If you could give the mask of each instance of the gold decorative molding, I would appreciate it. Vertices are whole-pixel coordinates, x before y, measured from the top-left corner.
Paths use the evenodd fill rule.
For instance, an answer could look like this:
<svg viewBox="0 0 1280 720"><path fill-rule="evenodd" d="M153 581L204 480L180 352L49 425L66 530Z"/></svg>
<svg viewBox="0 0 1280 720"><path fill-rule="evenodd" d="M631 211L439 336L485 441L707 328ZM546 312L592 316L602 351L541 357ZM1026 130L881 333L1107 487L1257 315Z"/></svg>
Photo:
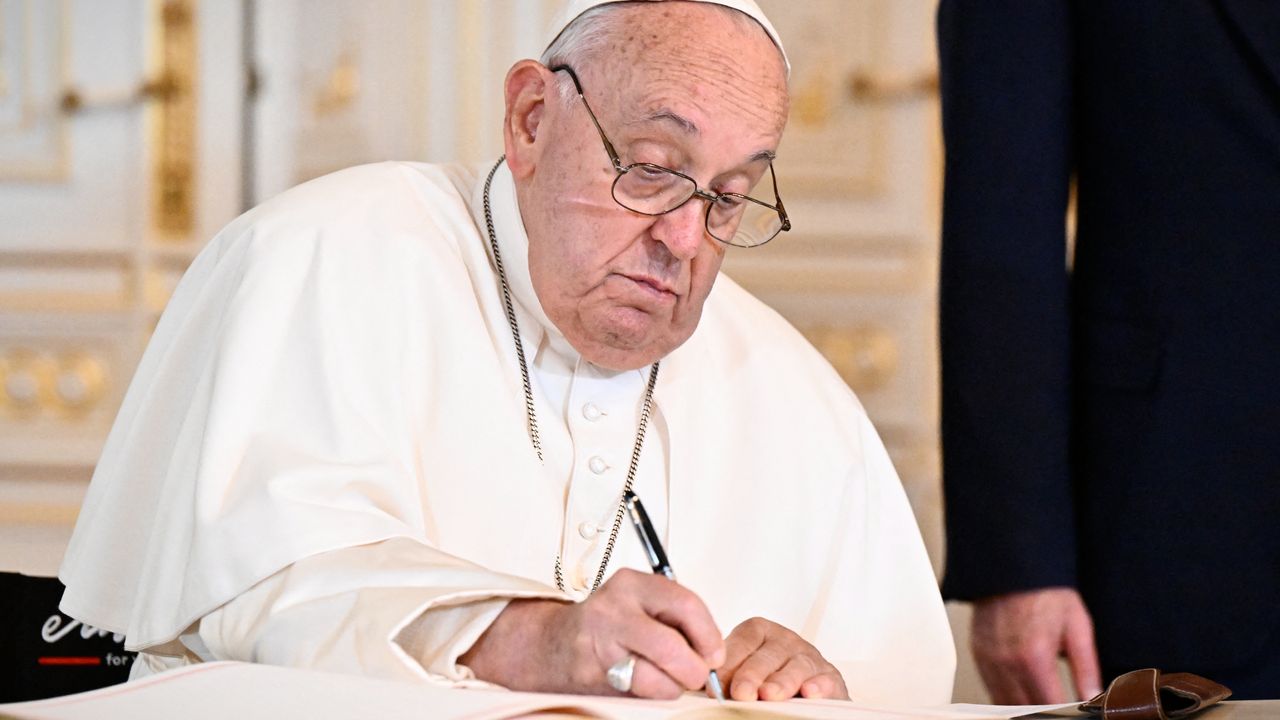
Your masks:
<svg viewBox="0 0 1280 720"><path fill-rule="evenodd" d="M176 97L179 93L179 89L174 79L166 75L158 79L144 82L131 92L88 97L78 88L70 87L63 92L59 102L59 111L64 115L71 116L96 111L119 109L142 105L152 100L164 102Z"/></svg>
<svg viewBox="0 0 1280 720"><path fill-rule="evenodd" d="M887 103L936 98L939 90L939 76L936 68L910 74L875 72L864 70L855 71L848 79L849 96L856 102Z"/></svg>
<svg viewBox="0 0 1280 720"><path fill-rule="evenodd" d="M153 202L155 225L162 238L172 240L186 240L194 229L195 217L195 191L197 71L197 34L195 25L193 0L165 0L160 7L160 21L157 34L159 66L156 80L149 84L153 93L160 101L155 109L154 164L153 172L155 191Z"/></svg>
<svg viewBox="0 0 1280 720"><path fill-rule="evenodd" d="M798 126L813 127L822 127L831 121L835 103L839 98L827 91L830 85L829 70L825 65L817 68L792 90L791 118Z"/></svg>
<svg viewBox="0 0 1280 720"><path fill-rule="evenodd" d="M106 387L106 373L102 365L98 360L84 352L73 352L57 357L54 374L46 388L45 403L47 407L62 415L75 417L83 415L93 409L104 395Z"/></svg>
<svg viewBox="0 0 1280 720"><path fill-rule="evenodd" d="M354 105L360 93L361 85L361 75L360 66L353 51L345 51L339 55L326 80L316 93L314 101L314 111L316 115L326 115L340 112Z"/></svg>
<svg viewBox="0 0 1280 720"><path fill-rule="evenodd" d="M888 384L899 368L899 357L898 344L890 332L872 325L862 325L850 328L815 327L806 333L811 341L855 392L864 393L877 390Z"/></svg>
<svg viewBox="0 0 1280 720"><path fill-rule="evenodd" d="M0 524L11 525L73 526L78 516L79 508L75 506L44 504L0 502Z"/></svg>
<svg viewBox="0 0 1280 720"><path fill-rule="evenodd" d="M16 349L0 355L0 409L8 416L26 420L39 414L44 403L45 389L50 386L56 371L53 362L47 357L25 349Z"/></svg>
<svg viewBox="0 0 1280 720"><path fill-rule="evenodd" d="M122 250L0 250L0 311L56 313L82 313L125 312L134 300L134 261L131 252Z"/></svg>
<svg viewBox="0 0 1280 720"><path fill-rule="evenodd" d="M0 409L4 415L21 420L31 420L41 415L50 414L72 419L81 417L93 410L104 396L107 388L107 374L102 362L88 352L76 351L55 354L34 351L26 348L17 348L0 354Z"/></svg>
<svg viewBox="0 0 1280 720"><path fill-rule="evenodd" d="M863 0L854 4L844 0L808 0L802 3L787 3L777 0L760 2L787 43L792 69L790 80L792 101L788 127L775 162L781 192L787 199L847 200L881 196L889 186L892 173L888 150L896 130L884 105L855 102L848 94L848 79L859 68L887 63L888 49L883 41L892 30L892 0Z"/></svg>

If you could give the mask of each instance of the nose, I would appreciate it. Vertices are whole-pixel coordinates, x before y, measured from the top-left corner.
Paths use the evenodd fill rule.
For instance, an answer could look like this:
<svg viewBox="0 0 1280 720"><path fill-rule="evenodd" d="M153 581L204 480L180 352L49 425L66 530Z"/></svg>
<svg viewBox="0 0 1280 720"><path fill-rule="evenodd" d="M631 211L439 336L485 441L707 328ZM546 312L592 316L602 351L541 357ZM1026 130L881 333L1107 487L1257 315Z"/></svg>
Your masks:
<svg viewBox="0 0 1280 720"><path fill-rule="evenodd" d="M697 254L705 239L705 214L707 201L695 196L676 209L657 217L651 232L654 238L663 244L673 256L681 260L690 260Z"/></svg>

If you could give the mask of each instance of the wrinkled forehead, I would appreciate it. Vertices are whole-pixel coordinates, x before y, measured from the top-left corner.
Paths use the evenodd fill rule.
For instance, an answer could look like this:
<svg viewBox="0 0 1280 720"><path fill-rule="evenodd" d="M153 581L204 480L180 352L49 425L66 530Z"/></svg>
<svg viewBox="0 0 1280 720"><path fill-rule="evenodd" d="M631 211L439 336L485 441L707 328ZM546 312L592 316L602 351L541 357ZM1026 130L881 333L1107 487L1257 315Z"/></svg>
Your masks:
<svg viewBox="0 0 1280 720"><path fill-rule="evenodd" d="M600 6L614 5L656 4L664 2L694 2L718 5L738 11L749 17L764 30L782 57L786 75L790 74L791 66L780 36L768 18L754 0L563 0L544 31L541 46L544 50L550 47L570 25L584 13Z"/></svg>
<svg viewBox="0 0 1280 720"><path fill-rule="evenodd" d="M714 143L722 130L769 150L775 148L787 119L788 105L785 70L779 53L758 24L747 17L710 4L661 0L614 4L598 32L588 54L563 51L585 85L584 92L613 129L621 130L650 118L667 121L668 128L687 130L678 135ZM550 62L560 61L562 50L556 49ZM648 128L632 126L641 135Z"/></svg>
<svg viewBox="0 0 1280 720"><path fill-rule="evenodd" d="M677 42L685 40L680 52L645 52L642 40L631 41L641 47L621 52L623 59L602 63L593 77L603 80L599 95L610 101L613 116L629 124L655 120L687 137L710 139L716 129L747 135L753 140L773 146L781 136L788 114L788 99L785 82L775 56L759 50L764 41L752 36L721 35L702 43L695 32L685 38L672 38ZM744 41L758 40L753 53Z"/></svg>

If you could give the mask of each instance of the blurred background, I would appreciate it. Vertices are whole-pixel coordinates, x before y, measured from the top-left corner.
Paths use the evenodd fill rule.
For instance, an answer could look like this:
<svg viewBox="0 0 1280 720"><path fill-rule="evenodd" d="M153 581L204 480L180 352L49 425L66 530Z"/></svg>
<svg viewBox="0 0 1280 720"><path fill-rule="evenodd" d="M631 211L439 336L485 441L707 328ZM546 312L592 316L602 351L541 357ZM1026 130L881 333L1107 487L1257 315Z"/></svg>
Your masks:
<svg viewBox="0 0 1280 720"><path fill-rule="evenodd" d="M187 265L219 228L247 208L297 183L346 166L387 159L491 163L501 151L502 77L513 60L540 55L538 41L554 0L0 0L0 569L50 575L55 573L106 434L154 324ZM937 0L759 0L785 40L792 62L792 116L775 168L796 229L762 249L730 251L724 270L804 331L857 392L889 448L917 514L936 570L943 560L935 296L942 164L932 21ZM956 700L984 699L967 654L965 607L950 608L962 658Z"/></svg>

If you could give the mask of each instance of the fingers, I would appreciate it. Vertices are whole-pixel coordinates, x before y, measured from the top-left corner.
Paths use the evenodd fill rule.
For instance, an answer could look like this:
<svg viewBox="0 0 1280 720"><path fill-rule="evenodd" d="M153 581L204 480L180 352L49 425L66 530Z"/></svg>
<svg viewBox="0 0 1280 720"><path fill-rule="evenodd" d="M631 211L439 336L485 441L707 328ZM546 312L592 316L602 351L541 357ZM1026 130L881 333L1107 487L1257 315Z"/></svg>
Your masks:
<svg viewBox="0 0 1280 720"><path fill-rule="evenodd" d="M1060 703L1065 701L1065 693L1058 670L1057 653L1031 649L1015 655L996 657L975 653L975 662L994 703L1011 705Z"/></svg>
<svg viewBox="0 0 1280 720"><path fill-rule="evenodd" d="M622 569L583 603L568 603L546 600L519 600L511 601L463 658L477 676L517 690L578 693L616 693L607 683L607 669L630 654L637 657L629 693L641 697L669 698L704 687L712 663L724 660L724 643L707 609L696 595L664 578Z"/></svg>
<svg viewBox="0 0 1280 720"><path fill-rule="evenodd" d="M840 673L833 668L832 672L824 673L804 682L801 686L800 693L802 697L811 699L826 698L849 700L850 698L846 684Z"/></svg>
<svg viewBox="0 0 1280 720"><path fill-rule="evenodd" d="M628 694L640 697L675 698L685 691L706 687L710 668L718 666L727 696L737 700L780 700L797 696L848 698L847 688L838 671L808 642L783 626L756 617L741 624L723 640L708 610L695 594L662 577L621 569L593 595L578 605L562 606L549 616L549 625L536 633L560 649L543 656L563 659L557 664L536 663L530 670L534 676L526 688L556 691L618 693L608 685L608 669L629 656L635 657Z"/></svg>
<svg viewBox="0 0 1280 720"><path fill-rule="evenodd" d="M1065 702L1065 694L1058 671L1058 660L1059 637L1057 633L1045 633L1041 627L1009 627L1009 619L1001 616L989 621L996 626L984 630L978 625L982 621L975 612L975 625L972 640L975 660L995 704L1036 704Z"/></svg>
<svg viewBox="0 0 1280 720"><path fill-rule="evenodd" d="M712 668L725 662L725 645L724 640L707 607L697 595L665 577L635 573L641 577L630 579L644 585L643 591L637 595L645 612L659 621L679 631L689 645Z"/></svg>
<svg viewBox="0 0 1280 720"><path fill-rule="evenodd" d="M1020 677L1024 691L1033 704L1047 703L1052 704L1065 703L1068 697L1059 669L1059 645L1055 643L1034 649L1028 660Z"/></svg>
<svg viewBox="0 0 1280 720"><path fill-rule="evenodd" d="M764 700L785 700L796 696L804 682L820 674L821 670L810 656L804 655L795 655L786 660L784 665L764 679L759 688L759 699Z"/></svg>
<svg viewBox="0 0 1280 720"><path fill-rule="evenodd" d="M730 690L733 679L742 663L763 645L767 636L768 623L756 618L744 622L735 628L725 642L726 650L725 662L717 669L722 684L725 690Z"/></svg>
<svg viewBox="0 0 1280 720"><path fill-rule="evenodd" d="M648 660L638 657L636 661L630 693L621 693L611 688L617 695L632 695L637 697L668 700L680 697L687 688L672 678L669 674Z"/></svg>
<svg viewBox="0 0 1280 720"><path fill-rule="evenodd" d="M712 663L724 660L724 642L707 608L694 593L665 578L624 569L619 571L582 605L585 633L593 638L601 676L611 663L631 654L638 658L631 694L642 697L672 697L687 689L704 688Z"/></svg>
<svg viewBox="0 0 1280 720"><path fill-rule="evenodd" d="M1097 663L1088 614L1075 590L1067 588L1051 588L987 598L974 603L971 643L976 663L994 702L1002 704L1064 703L1068 696L1059 669L1058 658L1065 653L1071 661L1079 690L1097 682Z"/></svg>
<svg viewBox="0 0 1280 720"><path fill-rule="evenodd" d="M1086 701L1101 692L1101 676L1094 636L1094 628L1089 614L1081 602L1077 611L1069 614L1064 639L1065 650L1075 683L1075 688L1080 699Z"/></svg>
<svg viewBox="0 0 1280 720"><path fill-rule="evenodd" d="M760 692L765 680L782 668L789 658L783 649L778 644L766 642L759 647L736 668L729 683L728 696L735 700L749 701L759 699L767 699Z"/></svg>
<svg viewBox="0 0 1280 720"><path fill-rule="evenodd" d="M1004 664L996 662L978 653L975 648L974 655L975 663L984 684L990 694L992 703L1002 705L1021 705L1032 704L1018 679L1010 672L1006 671Z"/></svg>
<svg viewBox="0 0 1280 720"><path fill-rule="evenodd" d="M768 676L759 688L759 699L769 701L790 699L798 695L808 698L830 698L849 699L842 676L834 667L822 660L820 656L807 654L792 655L781 668Z"/></svg>
<svg viewBox="0 0 1280 720"><path fill-rule="evenodd" d="M618 640L619 644L638 657L644 659L681 688L691 690L700 689L705 685L711 666L697 653L690 646L682 634L670 626L654 621L623 628Z"/></svg>
<svg viewBox="0 0 1280 720"><path fill-rule="evenodd" d="M847 688L838 670L823 658L817 649L791 630L761 618L753 618L736 627L726 642L727 650L727 663L718 671L731 699L744 701L789 699L798 695L810 698L848 698Z"/></svg>

